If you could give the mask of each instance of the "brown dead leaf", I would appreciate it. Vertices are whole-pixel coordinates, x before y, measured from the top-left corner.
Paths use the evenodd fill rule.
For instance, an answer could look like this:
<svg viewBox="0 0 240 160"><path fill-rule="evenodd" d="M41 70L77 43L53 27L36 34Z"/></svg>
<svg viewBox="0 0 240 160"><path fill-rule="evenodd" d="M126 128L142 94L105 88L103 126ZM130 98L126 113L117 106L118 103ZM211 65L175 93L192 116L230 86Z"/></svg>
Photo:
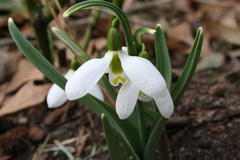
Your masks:
<svg viewBox="0 0 240 160"><path fill-rule="evenodd" d="M95 46L97 51L101 51L106 47L107 43L107 42L106 38L99 38L95 40Z"/></svg>
<svg viewBox="0 0 240 160"><path fill-rule="evenodd" d="M27 60L23 59L19 62L19 65L15 75L14 76L11 80L10 83L9 82L4 90L4 93L9 93L14 91L20 87L20 86L29 81L35 80L39 80L43 79L43 77L42 73L29 62Z"/></svg>
<svg viewBox="0 0 240 160"><path fill-rule="evenodd" d="M59 119L59 115L60 116L68 109L68 105L64 105L64 106L54 110L54 111L49 113L45 118L44 123L45 125L49 125L53 123L51 122L54 122L58 117Z"/></svg>
<svg viewBox="0 0 240 160"><path fill-rule="evenodd" d="M189 12L191 9L191 1L189 0L176 0L178 1L174 1L174 8L175 8L182 11Z"/></svg>
<svg viewBox="0 0 240 160"><path fill-rule="evenodd" d="M184 22L182 23L167 30L167 31L169 38L175 40L185 43L190 46L193 44L194 39L193 39L191 30L190 25L186 22Z"/></svg>
<svg viewBox="0 0 240 160"><path fill-rule="evenodd" d="M0 109L0 116L7 115L5 114L10 114L15 112L20 111L27 108L32 107L43 102L45 99L47 93L51 85L49 84L39 85L35 85L32 80L26 84L14 95L9 98L5 101L4 101L2 106Z"/></svg>
<svg viewBox="0 0 240 160"><path fill-rule="evenodd" d="M0 54L0 83L2 83L8 80L13 74L16 70L16 67L20 58L20 55L18 51L11 51L5 47L1 47L0 50L1 51Z"/></svg>
<svg viewBox="0 0 240 160"><path fill-rule="evenodd" d="M233 28L238 28L238 25L236 17L236 10L232 9L234 10L232 10L224 15L221 19L220 22L222 25L227 26Z"/></svg>
<svg viewBox="0 0 240 160"><path fill-rule="evenodd" d="M230 43L237 44L235 45L240 45L240 29L236 29L231 27L225 26L213 21L209 21L207 22L206 23L207 27L210 29L213 34L229 42Z"/></svg>
<svg viewBox="0 0 240 160"><path fill-rule="evenodd" d="M7 155L0 155L0 160L9 160L11 157Z"/></svg>
<svg viewBox="0 0 240 160"><path fill-rule="evenodd" d="M4 100L4 94L0 92L0 106Z"/></svg>

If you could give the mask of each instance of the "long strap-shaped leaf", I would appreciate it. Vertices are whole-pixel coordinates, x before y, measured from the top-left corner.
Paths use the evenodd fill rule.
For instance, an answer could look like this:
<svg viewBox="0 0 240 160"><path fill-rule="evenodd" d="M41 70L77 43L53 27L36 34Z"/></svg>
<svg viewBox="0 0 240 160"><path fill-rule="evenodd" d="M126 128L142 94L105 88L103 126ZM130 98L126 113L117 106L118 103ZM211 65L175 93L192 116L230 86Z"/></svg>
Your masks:
<svg viewBox="0 0 240 160"><path fill-rule="evenodd" d="M154 155L156 147L159 142L160 138L161 137L165 127L165 122L166 124L167 119L165 119L165 118L161 116L154 127L153 130L152 130L147 142L144 153L144 159L149 160L154 160Z"/></svg>
<svg viewBox="0 0 240 160"><path fill-rule="evenodd" d="M65 85L67 81L56 69L55 67L50 64L34 46L24 37L23 37L11 18L10 18L8 22L8 25L10 33L13 39L17 45L20 50L28 60L32 62L44 75L54 83L61 87L63 90L65 87ZM93 111L99 115L103 113L107 115L110 118L112 127L114 127L126 142L128 148L127 148L132 154L133 155L135 160L139 160L136 153L134 149L136 145L133 145L136 143L136 139L131 133L135 133L137 132L132 130L136 129L127 121L120 121L114 110L111 107L90 95L87 95L80 99L82 103L86 105L89 109Z"/></svg>
<svg viewBox="0 0 240 160"><path fill-rule="evenodd" d="M55 27L52 27L52 30L53 32L58 38L60 40L72 51L75 56L79 58L82 62L85 62L90 59L90 58L80 45L79 45L77 41L76 41L68 34L62 30Z"/></svg>
<svg viewBox="0 0 240 160"><path fill-rule="evenodd" d="M133 42L133 38L130 26L128 20L126 16L120 8L113 4L106 1L92 0L88 1L84 1L76 4L65 11L63 16L68 16L77 11L83 9L87 9L91 8L98 9L113 15L117 17L121 23L123 27L128 50L129 55L134 55L136 54L135 47Z"/></svg>
<svg viewBox="0 0 240 160"><path fill-rule="evenodd" d="M175 86L171 92L174 103L176 103L181 96L184 92L188 86L193 76L193 72L194 73L199 59L202 46L203 38L203 29L200 27L197 32L193 47L192 48L190 54L186 63L184 67L183 72L177 82Z"/></svg>
<svg viewBox="0 0 240 160"><path fill-rule="evenodd" d="M166 41L164 32L161 25L157 25L156 29L155 38L155 46L156 60L156 64L158 69L164 78L166 82L168 88L170 88L171 83L172 79L171 64L170 58L168 50Z"/></svg>
<svg viewBox="0 0 240 160"><path fill-rule="evenodd" d="M96 110L98 115L99 113L99 115L103 113L107 116L111 125L117 132L121 137L122 143L123 143L125 148L132 156L133 160L139 160L138 153L137 155L138 149L138 137L135 135L136 133L135 127L126 120L119 120L118 116L117 115L113 109L104 103L100 101L96 98L92 96L88 95L90 96L85 96L82 98L80 100L81 103L87 106L92 106L88 108L96 113Z"/></svg>
<svg viewBox="0 0 240 160"><path fill-rule="evenodd" d="M62 88L64 89L65 85L65 84L67 81L56 69L53 65L49 63L35 47L24 37L23 37L11 18L9 18L8 23L8 27L11 35L14 41L20 50L28 60L34 64L46 77L54 83L58 85Z"/></svg>
<svg viewBox="0 0 240 160"><path fill-rule="evenodd" d="M184 68L184 70L181 76L177 82L177 84L172 93L173 101L176 102L176 101L181 95L184 92L190 81L196 68L197 62L199 58L202 45L203 37L203 32L202 28L199 28L197 32L196 38L192 49L190 55ZM161 136L163 132L167 119L163 118L165 117L160 117L156 124L151 132L146 145L144 154L144 158L147 159L153 159L154 151Z"/></svg>
<svg viewBox="0 0 240 160"><path fill-rule="evenodd" d="M120 138L115 131L111 126L107 117L106 117L103 113L101 117L102 119L102 125L104 130L105 138L107 142L108 146L108 150L110 157L111 160L126 160L127 154L126 152L125 154L123 153L124 149L120 146Z"/></svg>

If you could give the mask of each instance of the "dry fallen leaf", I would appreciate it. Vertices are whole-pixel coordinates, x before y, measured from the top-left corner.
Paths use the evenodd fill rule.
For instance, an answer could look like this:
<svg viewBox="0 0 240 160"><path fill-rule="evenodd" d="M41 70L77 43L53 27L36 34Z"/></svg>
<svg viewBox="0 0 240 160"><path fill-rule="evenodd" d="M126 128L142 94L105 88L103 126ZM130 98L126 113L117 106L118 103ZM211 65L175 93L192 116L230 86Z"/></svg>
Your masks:
<svg viewBox="0 0 240 160"><path fill-rule="evenodd" d="M8 114L14 113L21 110L31 107L35 106L41 103L45 100L46 95L51 85L49 84L39 85L35 85L33 81L31 81L26 84L14 95L9 98L5 101L4 101L2 106L0 109L0 116L2 116Z"/></svg>
<svg viewBox="0 0 240 160"><path fill-rule="evenodd" d="M9 93L14 91L20 87L20 86L29 81L35 80L39 80L43 79L43 77L42 73L29 62L27 60L23 59L19 62L19 64L18 68L15 74L11 80L10 83L7 84L6 88L4 88L4 93Z"/></svg>
<svg viewBox="0 0 240 160"><path fill-rule="evenodd" d="M203 58L199 63L197 67L198 72L199 70L210 69L214 69L222 67L222 66L224 63L224 55L222 54L213 53L209 55L204 57Z"/></svg>
<svg viewBox="0 0 240 160"><path fill-rule="evenodd" d="M0 55L0 83L7 81L12 75L15 72L17 64L20 58L20 56L19 52L15 51L11 51L7 49L5 48L7 47L1 47L0 52L1 50Z"/></svg>
<svg viewBox="0 0 240 160"><path fill-rule="evenodd" d="M209 31L213 32L211 33L229 42L230 43L238 45L240 45L240 29L236 29L231 27L225 26L213 21L206 21L205 23L208 29L210 29Z"/></svg>
<svg viewBox="0 0 240 160"><path fill-rule="evenodd" d="M185 43L190 46L193 44L194 38L193 40L192 32L190 26L187 22L182 22L184 23L178 24L178 25L168 29L167 31L169 38L175 40Z"/></svg>

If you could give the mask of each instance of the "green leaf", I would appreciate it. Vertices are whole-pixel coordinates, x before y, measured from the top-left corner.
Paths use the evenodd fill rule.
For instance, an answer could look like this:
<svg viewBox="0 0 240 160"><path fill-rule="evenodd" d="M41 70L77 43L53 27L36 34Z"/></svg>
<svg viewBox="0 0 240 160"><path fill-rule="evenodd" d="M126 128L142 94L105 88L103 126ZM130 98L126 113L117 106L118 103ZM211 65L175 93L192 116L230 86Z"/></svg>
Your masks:
<svg viewBox="0 0 240 160"><path fill-rule="evenodd" d="M201 50L202 46L203 38L203 29L200 27L197 32L193 47L192 48L190 54L186 63L184 67L183 72L180 77L176 83L176 84L172 91L171 90L173 101L175 102L175 104L185 91L189 84L192 78L196 68L198 60L199 60Z"/></svg>
<svg viewBox="0 0 240 160"><path fill-rule="evenodd" d="M28 60L32 62L48 79L59 86L64 89L66 81L68 81L59 73L61 72L57 71L55 67L51 65L33 45L24 37L23 37L11 18L9 18L8 23L8 27L11 35L14 41L20 50Z"/></svg>
<svg viewBox="0 0 240 160"><path fill-rule="evenodd" d="M65 87L65 85L67 81L56 69L53 65L51 65L33 45L24 37L23 37L11 18L10 18L8 22L8 25L10 33L13 39L17 45L18 47L27 59L33 63L42 73L54 83L61 87L63 90ZM137 150L137 138L135 137L136 133L137 133L135 128L131 124L131 123L126 120L123 121L119 119L114 109L109 106L96 98L90 95L87 95L80 99L80 100L84 105L94 112L99 115L103 113L107 115L110 119L111 125L123 138L128 148L130 152L131 150L133 157L134 155L134 159L138 160L138 158L135 149Z"/></svg>
<svg viewBox="0 0 240 160"><path fill-rule="evenodd" d="M164 78L166 82L168 88L172 87L171 86L172 77L171 66L171 62L170 58L166 41L164 32L161 25L157 25L156 29L155 38L155 46L156 60L156 64L158 69Z"/></svg>
<svg viewBox="0 0 240 160"><path fill-rule="evenodd" d="M166 121L168 120L166 119L165 118L161 116L152 130L149 137L145 148L144 155L144 159L149 160L147 159L152 160L154 159L155 148L156 150L157 144L158 144L164 130Z"/></svg>
<svg viewBox="0 0 240 160"><path fill-rule="evenodd" d="M90 59L86 52L84 50L78 43L76 40L75 40L68 34L62 30L59 29L55 27L52 27L52 29L53 33L57 36L59 40L65 44L73 53L77 58L83 62L85 62Z"/></svg>
<svg viewBox="0 0 240 160"><path fill-rule="evenodd" d="M100 115L103 113L107 116L111 125L117 132L121 137L125 145L124 145L127 151L133 156L133 160L139 160L137 152L138 152L139 144L136 134L137 134L136 128L127 120L120 120L117 115L115 111L110 107L96 98L92 96L88 95L90 96L85 96L79 100L81 103L89 107L89 109Z"/></svg>
<svg viewBox="0 0 240 160"><path fill-rule="evenodd" d="M113 4L106 1L92 0L90 1L84 1L76 4L64 12L63 16L66 17L79 10L84 9L90 9L92 8L100 10L108 13L113 15L117 17L122 24L124 31L125 39L127 44L128 50L129 55L136 55L136 52L135 47L133 42L133 38L130 26L128 20L126 16L120 8Z"/></svg>
<svg viewBox="0 0 240 160"><path fill-rule="evenodd" d="M144 108L147 106L143 103L145 102L138 101L138 102L135 108L136 116L136 121L134 123L138 124L137 125L138 132L140 144L141 146L141 152L143 152L145 147L146 139L146 124L145 117L144 113L145 115Z"/></svg>
<svg viewBox="0 0 240 160"><path fill-rule="evenodd" d="M101 118L106 141L107 141L108 146L108 150L110 157L111 160L124 160L126 159L126 155L123 153L124 149L122 148L118 137L117 136L115 131L111 126L107 118L103 113L101 117Z"/></svg>

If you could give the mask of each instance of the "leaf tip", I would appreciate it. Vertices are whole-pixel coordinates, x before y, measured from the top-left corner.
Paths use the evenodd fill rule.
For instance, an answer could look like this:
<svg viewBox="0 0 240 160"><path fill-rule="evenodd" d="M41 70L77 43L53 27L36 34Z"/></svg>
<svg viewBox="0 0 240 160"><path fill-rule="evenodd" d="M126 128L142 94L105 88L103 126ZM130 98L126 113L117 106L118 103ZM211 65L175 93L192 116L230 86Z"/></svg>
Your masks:
<svg viewBox="0 0 240 160"><path fill-rule="evenodd" d="M162 25L161 24L157 24L156 27L157 28L158 28L162 29Z"/></svg>
<svg viewBox="0 0 240 160"><path fill-rule="evenodd" d="M9 16L8 23L9 24L14 22L12 18L10 17Z"/></svg>
<svg viewBox="0 0 240 160"><path fill-rule="evenodd" d="M53 32L58 30L58 28L56 27L51 27L51 29Z"/></svg>
<svg viewBox="0 0 240 160"><path fill-rule="evenodd" d="M104 120L105 118L105 114L103 112L101 115L101 119Z"/></svg>
<svg viewBox="0 0 240 160"><path fill-rule="evenodd" d="M69 14L66 10L63 14L63 17L68 17L69 15Z"/></svg>
<svg viewBox="0 0 240 160"><path fill-rule="evenodd" d="M201 25L198 29L198 32L201 34L203 34L203 27Z"/></svg>

